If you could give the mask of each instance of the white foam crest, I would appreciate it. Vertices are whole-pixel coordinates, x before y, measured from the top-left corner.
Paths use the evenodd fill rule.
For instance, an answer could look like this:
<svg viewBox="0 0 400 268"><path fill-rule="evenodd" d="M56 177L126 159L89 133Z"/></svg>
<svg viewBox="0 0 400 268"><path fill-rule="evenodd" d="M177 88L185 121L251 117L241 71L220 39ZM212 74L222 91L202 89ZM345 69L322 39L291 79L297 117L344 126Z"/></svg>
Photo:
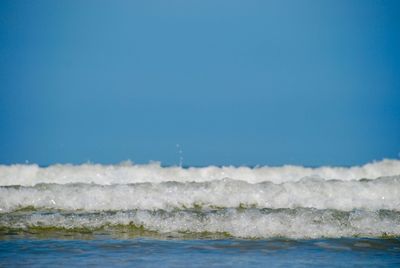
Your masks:
<svg viewBox="0 0 400 268"><path fill-rule="evenodd" d="M256 209L239 210L235 209L226 209L207 213L202 213L191 211L180 211L172 212L158 211L154 212L145 210L113 213L81 214L57 213L37 213L25 215L9 215L0 217L0 227L28 229L32 227L54 227L71 229L78 228L100 228L106 226L131 225L142 226L147 230L163 233L200 233L204 232L217 233L227 233L235 237L252 238L284 237L297 239L304 238L339 237L350 237L354 236L375 237L385 235L400 236L400 213L381 211L377 212L365 211L340 212L328 210L298 209L294 210L272 210L267 211Z"/></svg>
<svg viewBox="0 0 400 268"><path fill-rule="evenodd" d="M372 180L350 181L327 181L319 179L306 179L296 182L289 182L278 184L267 182L255 184L227 179L200 183L191 182L187 183L168 182L156 184L148 183L117 185L74 184L42 184L31 187L12 186L0 187L0 212L8 212L27 207L72 210L98 211L143 209L152 210L162 209L166 210L190 208L199 208L206 209L218 207L222 208L233 207L282 208L295 208L299 207L323 209L334 209L348 211L355 209L374 210L386 209L391 210L400 210L400 176Z"/></svg>
<svg viewBox="0 0 400 268"><path fill-rule="evenodd" d="M18 185L31 186L40 183L56 183L60 184L73 183L94 183L103 185L148 182L158 183L168 181L175 181L182 182L193 181L200 182L216 180L228 178L245 181L249 183L256 183L267 181L278 183L293 181L298 181L305 177L318 177L328 180L332 179L341 180L356 180L364 178L374 179L379 177L400 175L400 160L392 160L386 159L381 161L369 163L362 166L346 167L328 167L310 168L299 166L293 166L287 165L279 167L235 167L231 166L219 167L213 166L198 168L193 167L189 168L176 167L161 167L159 163L152 163L141 165L133 164L130 162L126 162L116 165L86 164L79 165L63 164L57 164L46 167L40 167L35 164L0 165L0 185Z"/></svg>

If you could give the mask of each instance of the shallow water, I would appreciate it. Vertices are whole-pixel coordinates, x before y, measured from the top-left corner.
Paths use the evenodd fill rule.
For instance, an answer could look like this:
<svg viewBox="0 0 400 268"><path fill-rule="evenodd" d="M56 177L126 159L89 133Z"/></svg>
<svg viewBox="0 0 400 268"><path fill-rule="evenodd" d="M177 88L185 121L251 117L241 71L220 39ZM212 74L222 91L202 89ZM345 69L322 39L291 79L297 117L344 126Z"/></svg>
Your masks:
<svg viewBox="0 0 400 268"><path fill-rule="evenodd" d="M70 267L77 265L83 266L122 267L190 267L259 267L268 265L268 267L318 267L322 266L339 267L347 266L370 267L398 267L400 263L400 239L364 239L292 240L279 239L271 240L240 240L236 239L210 240L168 240L136 238L132 239L110 239L100 236L90 240L60 239L46 239L24 238L18 236L0 240L0 266L8 267L19 266L39 267L48 266Z"/></svg>
<svg viewBox="0 0 400 268"><path fill-rule="evenodd" d="M317 267L321 266L400 267L400 160L384 160L362 166L350 167L324 167L310 168L298 166L266 167L218 167L212 166L199 168L163 167L156 163L141 165L126 163L115 165L84 164L80 165L53 165L45 168L34 165L0 165L0 266L8 267L19 266L39 267L48 266L71 266L75 265L160 267L213 266L272 266Z"/></svg>

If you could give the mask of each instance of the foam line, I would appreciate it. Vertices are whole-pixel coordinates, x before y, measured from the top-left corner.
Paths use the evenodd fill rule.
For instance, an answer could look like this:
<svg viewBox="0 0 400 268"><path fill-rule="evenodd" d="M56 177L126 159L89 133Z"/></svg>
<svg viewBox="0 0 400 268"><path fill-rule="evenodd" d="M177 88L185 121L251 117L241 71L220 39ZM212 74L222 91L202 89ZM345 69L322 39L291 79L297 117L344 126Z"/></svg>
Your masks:
<svg viewBox="0 0 400 268"><path fill-rule="evenodd" d="M299 209L264 210L256 209L223 209L208 212L184 210L167 212L168 211L154 211L140 210L123 212L81 213L60 212L44 213L39 212L26 214L20 213L0 215L0 228L26 229L35 228L46 228L85 229L89 230L122 226L134 226L164 234L175 235L181 233L226 233L234 237L247 238L262 238L281 237L297 239L329 237L351 237L358 236L367 237L400 236L400 213L387 211L365 211L359 210L348 212L342 212L334 210Z"/></svg>
<svg viewBox="0 0 400 268"><path fill-rule="evenodd" d="M72 210L98 211L107 210L123 210L140 209L155 210L159 209L168 210L190 208L208 209L218 207L222 208L233 207L282 208L294 208L301 207L323 209L334 209L348 211L355 209L374 210L386 209L400 211L400 175L372 180L350 181L340 181L317 179L305 179L295 182L287 182L280 184L266 182L255 184L227 179L199 183L193 182L180 183L176 182L127 184L120 185L74 184L39 184L33 187L15 186L0 186L0 213L8 212L27 207Z"/></svg>
<svg viewBox="0 0 400 268"><path fill-rule="evenodd" d="M257 183L265 181L269 181L275 183L298 181L306 177L320 178L327 180L358 180L364 178L373 179L381 177L400 175L400 160L390 160L386 159L378 162L369 163L362 166L346 167L326 167L310 168L299 166L293 166L287 165L279 167L234 167L230 166L224 167L218 167L212 166L199 168L163 167L158 163L153 163L141 165L132 164L131 162L126 162L116 165L86 164L79 165L61 164L52 165L48 167L40 167L35 164L0 165L0 186L11 185L15 185L32 186L39 183L56 183L60 184L73 183L92 183L104 185L148 182L157 183L169 181L186 182L194 181L199 182L218 180L225 178L244 181L250 183Z"/></svg>

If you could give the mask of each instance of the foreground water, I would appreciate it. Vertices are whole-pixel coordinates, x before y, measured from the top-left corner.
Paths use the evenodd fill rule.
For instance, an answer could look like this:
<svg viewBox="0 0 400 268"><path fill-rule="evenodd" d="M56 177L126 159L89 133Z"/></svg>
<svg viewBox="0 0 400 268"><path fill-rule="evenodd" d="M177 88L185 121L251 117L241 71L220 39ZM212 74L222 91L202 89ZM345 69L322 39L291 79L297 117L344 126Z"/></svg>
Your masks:
<svg viewBox="0 0 400 268"><path fill-rule="evenodd" d="M235 239L215 240L162 240L140 239L118 240L99 237L89 240L32 239L19 237L15 239L0 240L0 266L9 267L18 266L41 267L45 266L56 267L92 266L109 267L224 267L316 267L325 266L342 267L346 266L367 267L398 267L400 263L400 241L396 239L341 239L319 240L239 240Z"/></svg>
<svg viewBox="0 0 400 268"><path fill-rule="evenodd" d="M54 165L47 167L32 165L0 166L0 266L26 265L53 266L52 259L57 258L56 264L67 266L75 264L115 265L126 266L133 264L151 266L166 264L171 266L256 265L267 262L271 265L314 266L325 264L340 266L344 264L389 266L399 264L400 210L400 160L384 160L357 167L329 167L309 168L297 166L267 167L209 167L197 168L163 167L156 163L138 166L128 162L117 165Z"/></svg>

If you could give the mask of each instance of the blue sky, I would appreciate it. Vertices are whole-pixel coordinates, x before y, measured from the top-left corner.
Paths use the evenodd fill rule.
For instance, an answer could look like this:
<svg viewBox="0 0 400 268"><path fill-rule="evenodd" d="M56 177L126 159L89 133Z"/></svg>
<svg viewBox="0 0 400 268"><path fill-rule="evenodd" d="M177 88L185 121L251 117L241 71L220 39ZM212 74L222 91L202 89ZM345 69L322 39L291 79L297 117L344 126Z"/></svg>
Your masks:
<svg viewBox="0 0 400 268"><path fill-rule="evenodd" d="M100 1L0 1L0 164L31 162L40 164L93 162L114 163L129 159L140 164L155 160L167 165L179 164L178 143L183 153L183 165L280 165L284 164L319 165L354 165L384 158L398 158L400 149L400 5L398 1L345 0L309 1Z"/></svg>

